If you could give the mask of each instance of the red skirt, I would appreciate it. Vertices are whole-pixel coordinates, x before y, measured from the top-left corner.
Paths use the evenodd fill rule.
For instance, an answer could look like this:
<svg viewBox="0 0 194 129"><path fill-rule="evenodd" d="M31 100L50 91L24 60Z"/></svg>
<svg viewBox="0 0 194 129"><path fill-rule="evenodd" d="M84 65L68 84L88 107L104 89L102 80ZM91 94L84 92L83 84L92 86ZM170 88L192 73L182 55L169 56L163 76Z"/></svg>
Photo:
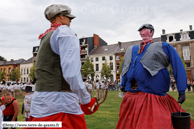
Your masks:
<svg viewBox="0 0 194 129"><path fill-rule="evenodd" d="M51 121L61 121L62 123L62 128L59 129L87 129L86 123L85 121L84 114L78 115L63 113L59 113L57 114L41 118L37 118L30 116L29 120L27 121L34 121L32 122L39 121L46 121L44 122ZM26 129L44 129L42 128L23 128ZM56 128L45 128L48 129L58 129Z"/></svg>
<svg viewBox="0 0 194 129"><path fill-rule="evenodd" d="M174 129L171 120L171 113L180 111L180 106L176 100L171 96L170 95L162 96L146 93L140 91L136 93L128 92L126 93L122 101L120 108L119 116L119 120L117 124L116 129ZM191 129L194 129L194 124L192 120L191 121ZM183 109L182 112L186 112Z"/></svg>

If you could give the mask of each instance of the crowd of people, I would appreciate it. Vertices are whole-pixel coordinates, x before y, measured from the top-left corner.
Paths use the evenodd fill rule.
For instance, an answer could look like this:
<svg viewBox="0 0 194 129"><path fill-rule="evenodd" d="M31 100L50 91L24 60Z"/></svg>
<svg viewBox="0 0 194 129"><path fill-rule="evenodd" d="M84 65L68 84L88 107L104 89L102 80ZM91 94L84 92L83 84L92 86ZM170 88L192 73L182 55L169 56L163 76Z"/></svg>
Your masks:
<svg viewBox="0 0 194 129"><path fill-rule="evenodd" d="M187 79L187 87L186 91L190 92L194 92L194 80L190 79ZM170 91L177 91L176 82L175 80L171 80L171 86L169 90Z"/></svg>
<svg viewBox="0 0 194 129"><path fill-rule="evenodd" d="M17 117L19 113L19 106L18 102L16 98L17 98L21 95L20 92L22 92L22 96L24 100L24 101L21 114L23 115L23 111L25 111L25 115L26 121L27 121L30 115L31 100L33 95L33 93L35 89L35 85L31 84L33 83L28 84L24 83L8 83L2 82L0 85L0 97L1 95L0 102L0 123L1 125L2 121L17 121ZM6 129L5 127L4 129Z"/></svg>
<svg viewBox="0 0 194 129"><path fill-rule="evenodd" d="M92 91L96 91L96 95L95 95L98 100L100 98L100 94L99 91L101 91L101 98L104 98L104 92L108 87L109 86L105 84L104 80L100 81L96 80L97 81L90 81L86 80L85 83L86 88L91 97L92 98L93 98Z"/></svg>

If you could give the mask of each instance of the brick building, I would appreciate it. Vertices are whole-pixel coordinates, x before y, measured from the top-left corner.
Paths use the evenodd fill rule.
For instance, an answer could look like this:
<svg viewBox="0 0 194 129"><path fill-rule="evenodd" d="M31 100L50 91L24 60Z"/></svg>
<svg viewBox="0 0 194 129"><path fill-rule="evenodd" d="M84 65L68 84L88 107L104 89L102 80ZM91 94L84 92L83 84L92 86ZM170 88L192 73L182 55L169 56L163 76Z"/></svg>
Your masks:
<svg viewBox="0 0 194 129"><path fill-rule="evenodd" d="M161 40L170 44L176 49L179 54L180 55L182 56L184 61L187 66L186 71L188 80L189 79L194 79L194 30L192 30L192 26L190 24L188 31L183 31L181 28L180 32L166 34L164 28L162 31Z"/></svg>

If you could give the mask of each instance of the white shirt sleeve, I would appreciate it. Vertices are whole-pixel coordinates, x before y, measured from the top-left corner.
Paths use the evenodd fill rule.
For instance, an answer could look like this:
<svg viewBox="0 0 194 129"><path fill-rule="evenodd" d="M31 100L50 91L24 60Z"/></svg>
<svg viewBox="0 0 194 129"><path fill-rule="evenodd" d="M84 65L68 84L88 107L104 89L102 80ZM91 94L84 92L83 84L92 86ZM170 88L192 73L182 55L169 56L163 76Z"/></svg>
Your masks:
<svg viewBox="0 0 194 129"><path fill-rule="evenodd" d="M85 104L89 103L91 99L89 94L86 89L85 85L83 82L80 69L81 70L80 51L79 40L75 35L75 34L70 28L65 25L62 25L64 26L60 26L57 30L55 30L51 37L50 43L53 51L60 56L61 66L64 78L70 86L71 90L79 96L81 104Z"/></svg>

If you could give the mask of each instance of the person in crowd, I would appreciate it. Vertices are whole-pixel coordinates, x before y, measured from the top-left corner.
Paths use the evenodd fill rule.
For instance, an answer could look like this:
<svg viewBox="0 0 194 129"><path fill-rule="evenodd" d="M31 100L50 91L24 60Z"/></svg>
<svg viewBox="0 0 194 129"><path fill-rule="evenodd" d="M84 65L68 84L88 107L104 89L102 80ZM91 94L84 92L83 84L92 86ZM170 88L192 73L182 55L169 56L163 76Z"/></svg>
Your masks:
<svg viewBox="0 0 194 129"><path fill-rule="evenodd" d="M88 93L89 93L91 98L94 98L92 96L92 92L93 86L91 82L92 81L88 81L87 87L88 91Z"/></svg>
<svg viewBox="0 0 194 129"><path fill-rule="evenodd" d="M13 121L13 122L17 121L17 117L19 112L19 105L17 100L13 97L11 92L6 92L2 98L1 99L3 102L5 106L5 110L4 108L3 113L4 116L3 121ZM4 129L6 129L5 127Z"/></svg>
<svg viewBox="0 0 194 129"><path fill-rule="evenodd" d="M175 81L172 81L171 83L172 91L176 90L175 89Z"/></svg>
<svg viewBox="0 0 194 129"><path fill-rule="evenodd" d="M96 98L99 99L100 98L99 91L99 84L97 79L95 84L96 90Z"/></svg>
<svg viewBox="0 0 194 129"><path fill-rule="evenodd" d="M173 129L173 125L171 119L171 113L175 112L179 112L181 107L178 103L182 104L185 100L185 91L187 87L187 78L185 69L181 59L179 55L175 49L169 44L165 42L153 42L152 37L154 33L154 27L150 24L143 24L138 30L143 40L140 45L130 46L125 53L123 67L121 75L122 76L121 89L122 91L126 92L121 104L120 109L119 116L119 120L117 124L116 129ZM169 91L170 85L170 75L167 67L171 64L172 65L174 77L177 83L177 88L179 93L178 102L171 96L166 93ZM191 119L191 128L194 129L194 124ZM184 109L181 110L185 113Z"/></svg>
<svg viewBox="0 0 194 129"><path fill-rule="evenodd" d="M2 125L3 117L3 111L5 108L5 106L2 100L0 98L0 126ZM3 128L0 127L0 128L1 129Z"/></svg>
<svg viewBox="0 0 194 129"><path fill-rule="evenodd" d="M188 91L191 91L191 80L189 79L187 79L187 87Z"/></svg>
<svg viewBox="0 0 194 129"><path fill-rule="evenodd" d="M116 79L114 83L115 87L115 90L118 91L118 81Z"/></svg>
<svg viewBox="0 0 194 129"><path fill-rule="evenodd" d="M104 80L102 80L101 85L101 97L104 98L104 93L105 87Z"/></svg>
<svg viewBox="0 0 194 129"><path fill-rule="evenodd" d="M32 99L34 91L33 92L32 87L33 86L29 85L24 88L26 89L22 91L27 93L26 94L24 97L24 100L22 114L23 116L23 112L25 109L25 119L27 122L30 116L30 111Z"/></svg>

